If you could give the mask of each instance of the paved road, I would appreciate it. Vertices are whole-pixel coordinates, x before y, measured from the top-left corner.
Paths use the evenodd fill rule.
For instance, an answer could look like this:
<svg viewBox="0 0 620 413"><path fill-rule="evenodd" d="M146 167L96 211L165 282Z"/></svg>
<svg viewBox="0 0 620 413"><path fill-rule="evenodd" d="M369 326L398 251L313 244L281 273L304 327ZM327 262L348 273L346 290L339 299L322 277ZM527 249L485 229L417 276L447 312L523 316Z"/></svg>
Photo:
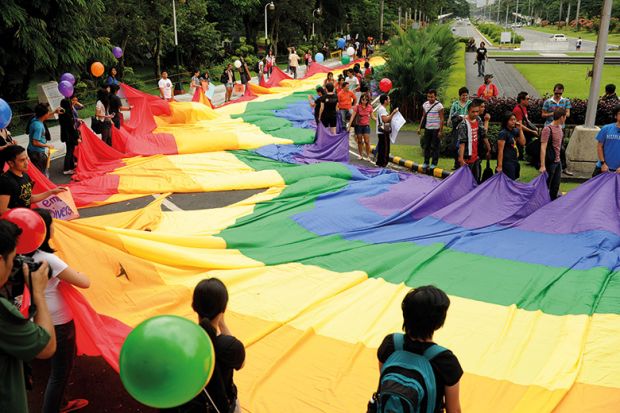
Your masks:
<svg viewBox="0 0 620 413"><path fill-rule="evenodd" d="M517 33L523 36L525 40L542 42L549 41L551 34L528 29L524 28L519 28L521 29L516 29ZM596 48L596 42L588 40L583 40L582 44L581 51L585 51L594 52ZM568 40L569 46L568 51L576 51L576 37L569 37ZM612 46L616 45L608 45L608 51Z"/></svg>
<svg viewBox="0 0 620 413"><path fill-rule="evenodd" d="M476 40L476 45L479 45L481 41L485 41L488 49L493 49L496 47L489 44L489 40L483 37L483 35L476 29L474 25L468 22L460 21L455 23L452 28L453 32L456 36L469 38L472 37Z"/></svg>

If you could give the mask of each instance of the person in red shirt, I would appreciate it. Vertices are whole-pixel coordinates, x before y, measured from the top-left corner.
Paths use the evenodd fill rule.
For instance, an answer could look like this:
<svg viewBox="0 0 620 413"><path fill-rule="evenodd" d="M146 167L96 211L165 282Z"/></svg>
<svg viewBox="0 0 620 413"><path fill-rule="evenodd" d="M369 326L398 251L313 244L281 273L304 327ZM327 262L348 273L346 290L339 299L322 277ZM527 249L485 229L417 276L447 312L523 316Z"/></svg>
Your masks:
<svg viewBox="0 0 620 413"><path fill-rule="evenodd" d="M352 91L349 90L349 84L345 81L342 85L342 89L338 93L338 103L339 111L338 111L343 127L346 127L347 123L351 120L351 109L357 102L355 95Z"/></svg>
<svg viewBox="0 0 620 413"><path fill-rule="evenodd" d="M360 103L354 108L353 114L351 120L351 124L355 123L355 133L358 146L359 159L363 159L370 160L371 149L370 144L370 118L377 119L373 111L373 107L370 103L370 99L367 94L363 94L360 99ZM349 130L352 128L349 125ZM364 150L365 148L365 155L364 156Z"/></svg>
<svg viewBox="0 0 620 413"><path fill-rule="evenodd" d="M492 83L493 81L493 74L488 74L484 76L484 83L478 88L477 95L481 98L487 100L493 97L497 97L499 95L499 91L496 85Z"/></svg>
<svg viewBox="0 0 620 413"><path fill-rule="evenodd" d="M456 131L459 144L458 161L460 166L468 166L472 172L475 179L479 184L481 177L481 164L479 156L483 154L485 150L487 159L490 154L490 145L487 139L483 121L479 118L481 99L473 100L468 109L468 114L458 126Z"/></svg>
<svg viewBox="0 0 620 413"><path fill-rule="evenodd" d="M528 93L522 90L517 97L517 104L512 111L518 121L521 125L521 129L523 130L526 141L525 146L518 145L519 155L519 160L524 160L525 147L529 144L534 136L538 136L538 132L536 126L529 120L528 111L528 106L530 98Z"/></svg>

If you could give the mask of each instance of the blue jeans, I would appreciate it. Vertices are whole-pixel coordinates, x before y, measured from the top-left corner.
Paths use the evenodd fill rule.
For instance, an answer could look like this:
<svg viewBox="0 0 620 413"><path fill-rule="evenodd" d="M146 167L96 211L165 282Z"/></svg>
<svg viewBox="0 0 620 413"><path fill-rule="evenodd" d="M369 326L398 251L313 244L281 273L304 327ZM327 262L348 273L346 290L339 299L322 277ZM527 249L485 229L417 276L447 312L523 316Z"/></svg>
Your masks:
<svg viewBox="0 0 620 413"><path fill-rule="evenodd" d="M68 323L54 326L57 343L57 348L55 353L51 360L51 366L50 375L44 395L42 413L58 413L60 409L64 404L64 394L66 386L68 382L73 365L76 352L76 347L75 326L73 320Z"/></svg>
<svg viewBox="0 0 620 413"><path fill-rule="evenodd" d="M477 60L478 68L478 75L479 77L483 77L485 74L485 60Z"/></svg>

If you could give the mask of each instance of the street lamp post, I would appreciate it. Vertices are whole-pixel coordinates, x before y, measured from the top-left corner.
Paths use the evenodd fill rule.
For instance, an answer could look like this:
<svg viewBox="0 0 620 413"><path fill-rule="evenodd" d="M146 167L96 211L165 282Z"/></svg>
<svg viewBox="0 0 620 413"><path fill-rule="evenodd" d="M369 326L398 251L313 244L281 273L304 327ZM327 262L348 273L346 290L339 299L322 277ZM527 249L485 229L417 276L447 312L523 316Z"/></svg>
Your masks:
<svg viewBox="0 0 620 413"><path fill-rule="evenodd" d="M265 38L267 41L268 37L268 29L267 16L268 10L272 10L271 11L275 10L275 5L272 0L272 2L269 3L265 5L264 13L265 27Z"/></svg>
<svg viewBox="0 0 620 413"><path fill-rule="evenodd" d="M312 34L311 38L314 38L315 36L315 24L316 14L320 15L321 14L321 10L322 9L318 8L314 10L312 14L313 15L312 28Z"/></svg>
<svg viewBox="0 0 620 413"><path fill-rule="evenodd" d="M177 82L175 86L175 90L180 90L182 87L178 76L180 73L180 61L179 54L178 39L177 28L176 13L176 9L175 0L172 0L173 19L174 39L176 59Z"/></svg>

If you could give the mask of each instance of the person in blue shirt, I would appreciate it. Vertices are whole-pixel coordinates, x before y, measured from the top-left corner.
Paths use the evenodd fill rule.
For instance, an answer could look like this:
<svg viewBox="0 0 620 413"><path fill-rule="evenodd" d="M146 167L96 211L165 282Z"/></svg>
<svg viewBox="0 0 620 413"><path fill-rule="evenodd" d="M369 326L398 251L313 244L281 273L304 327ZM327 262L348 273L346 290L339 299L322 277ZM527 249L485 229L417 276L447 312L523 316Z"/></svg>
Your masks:
<svg viewBox="0 0 620 413"><path fill-rule="evenodd" d="M110 70L109 75L107 79L105 84L106 86L113 85L119 85L120 83L118 79L117 78L117 69L114 67L113 66Z"/></svg>
<svg viewBox="0 0 620 413"><path fill-rule="evenodd" d="M44 104L38 104L35 108L35 115L30 121L28 125L29 144L27 148L28 157L34 166L38 168L41 172L46 173L48 160L47 149L53 149L52 145L47 143L48 141L47 136L49 133L46 129L44 123L51 115L55 113L59 114L64 112L63 108L58 108L52 113L48 112L48 107Z"/></svg>
<svg viewBox="0 0 620 413"><path fill-rule="evenodd" d="M546 100L543 104L542 112L541 114L544 119L545 117L545 126L549 125L553 120L553 115L555 110L559 108L563 108L566 112L566 118L570 117L570 110L572 107L570 100L568 98L562 97L564 90L564 84L559 83L554 86L554 93L552 97Z"/></svg>
<svg viewBox="0 0 620 413"><path fill-rule="evenodd" d="M620 173L620 105L616 105L613 111L613 115L616 121L617 122L603 126L595 138L598 142L597 148L598 161L592 176L596 176L602 173L611 171L612 172Z"/></svg>

